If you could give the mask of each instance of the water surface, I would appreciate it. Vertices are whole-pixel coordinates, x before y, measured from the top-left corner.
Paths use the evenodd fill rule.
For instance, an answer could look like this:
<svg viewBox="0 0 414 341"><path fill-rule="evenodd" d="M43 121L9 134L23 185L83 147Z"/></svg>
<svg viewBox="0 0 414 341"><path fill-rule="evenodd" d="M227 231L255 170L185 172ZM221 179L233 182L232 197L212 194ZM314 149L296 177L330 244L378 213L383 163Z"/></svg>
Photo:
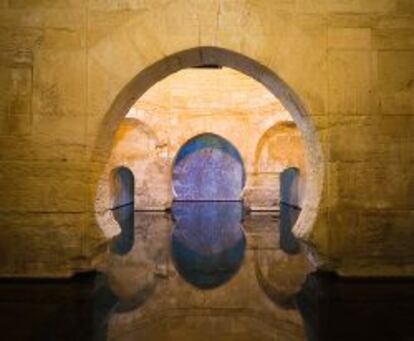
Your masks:
<svg viewBox="0 0 414 341"><path fill-rule="evenodd" d="M122 228L122 233L113 240L110 254L100 273L81 274L69 280L0 280L0 326L3 340L174 340L186 341L223 340L288 340L332 341L351 340L387 340L406 341L414 339L414 282L409 279L341 279L331 274L314 272L291 230L299 211L287 206L281 208L280 214L275 212L246 214L239 203L177 203L170 212L134 212L132 205L119 208L114 214Z"/></svg>
<svg viewBox="0 0 414 341"><path fill-rule="evenodd" d="M305 340L304 324L296 305L296 297L311 267L287 225L281 228L278 212L246 215L241 202L177 202L172 206L171 214L150 212L135 212L133 225L123 227L123 233L130 235L130 230L134 229L134 245L127 254L113 253L110 258L105 273L110 291L116 299L107 315L105 328L108 339L119 340L141 339L148 340ZM121 235L116 241L119 249L119 241L125 240L127 245L130 238L125 238ZM290 214L284 222L291 224L295 215ZM286 251L281 247L282 240Z"/></svg>

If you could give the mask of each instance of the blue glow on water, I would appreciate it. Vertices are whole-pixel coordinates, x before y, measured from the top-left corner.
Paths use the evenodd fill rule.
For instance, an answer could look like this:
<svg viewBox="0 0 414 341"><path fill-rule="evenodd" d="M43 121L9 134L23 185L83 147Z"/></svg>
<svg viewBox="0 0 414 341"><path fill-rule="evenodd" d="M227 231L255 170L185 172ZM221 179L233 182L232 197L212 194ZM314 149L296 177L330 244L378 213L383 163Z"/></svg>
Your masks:
<svg viewBox="0 0 414 341"><path fill-rule="evenodd" d="M281 203L280 206L280 223L279 221L280 239L279 243L281 249L288 254L296 254L300 252L300 246L299 242L296 238L292 231L292 229L296 222L301 211L301 210L295 207Z"/></svg>
<svg viewBox="0 0 414 341"><path fill-rule="evenodd" d="M111 246L111 251L116 254L123 255L127 254L131 250L133 246L135 241L134 218L134 204L131 204L123 206L113 210L114 217L120 226L122 232L117 236L114 239Z"/></svg>
<svg viewBox="0 0 414 341"><path fill-rule="evenodd" d="M204 289L209 289L217 287L230 280L237 272L243 260L246 244L246 240L241 224L243 212L243 205L238 202L201 202L185 203L175 202L172 208L172 212L175 223L171 244L173 257L177 270L184 279L195 286Z"/></svg>

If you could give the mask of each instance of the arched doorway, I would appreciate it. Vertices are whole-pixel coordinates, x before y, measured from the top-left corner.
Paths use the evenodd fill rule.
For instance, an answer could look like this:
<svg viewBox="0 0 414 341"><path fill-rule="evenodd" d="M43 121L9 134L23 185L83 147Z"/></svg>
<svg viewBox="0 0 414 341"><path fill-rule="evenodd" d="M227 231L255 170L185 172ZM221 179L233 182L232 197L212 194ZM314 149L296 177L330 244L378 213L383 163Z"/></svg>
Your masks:
<svg viewBox="0 0 414 341"><path fill-rule="evenodd" d="M238 151L230 142L218 135L209 133L205 133L197 136L186 142L180 149L174 161L172 181L174 198L177 201L240 201L245 181L245 172L242 159Z"/></svg>
<svg viewBox="0 0 414 341"><path fill-rule="evenodd" d="M289 167L282 172L280 176L280 200L281 204L290 205L290 206L299 207L301 206L300 180L300 172L298 168L294 167Z"/></svg>
<svg viewBox="0 0 414 341"><path fill-rule="evenodd" d="M185 50L166 57L141 71L121 90L102 120L100 128L95 144L94 160L99 161L107 160L111 145L111 139L107 136L113 136L121 120L138 98L157 82L169 75L182 69L196 66L209 65L217 65L232 68L249 76L261 83L278 98L291 115L300 130L305 142L305 150L306 168L309 172L306 184L306 195L303 205L303 209L294 228L296 234L305 239L310 233L316 218L322 190L323 174L323 158L319 138L312 123L310 116L301 101L290 87L272 71L263 65L241 54L221 48L205 46ZM111 224L111 220L105 215L109 213L106 208L102 206L105 200L98 198L95 205L98 222L106 235L112 235L118 231L118 227Z"/></svg>
<svg viewBox="0 0 414 341"><path fill-rule="evenodd" d="M111 185L112 209L118 208L126 205L134 203L134 176L130 169L124 166L120 166L112 170L111 175Z"/></svg>

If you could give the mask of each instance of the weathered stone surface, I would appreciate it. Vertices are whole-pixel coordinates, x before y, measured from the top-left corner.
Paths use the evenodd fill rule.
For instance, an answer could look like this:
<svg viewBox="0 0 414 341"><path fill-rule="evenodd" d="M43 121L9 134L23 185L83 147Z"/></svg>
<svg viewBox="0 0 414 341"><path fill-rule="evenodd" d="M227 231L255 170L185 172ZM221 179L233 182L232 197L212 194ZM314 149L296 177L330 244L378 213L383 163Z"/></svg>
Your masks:
<svg viewBox="0 0 414 341"><path fill-rule="evenodd" d="M372 74L371 70L372 62L371 52L369 51L334 49L329 52L328 61L328 66L330 70L329 75L329 113L336 113L340 115L368 115L373 108L372 91Z"/></svg>
<svg viewBox="0 0 414 341"><path fill-rule="evenodd" d="M0 158L2 169L0 178L2 215L8 215L10 219L1 221L1 275L56 276L93 267L95 255L101 251L102 241L94 212L97 187L110 153L111 142L119 123L139 96L160 79L184 66L194 66L195 61L213 61L236 67L263 82L278 96L297 122L305 141L309 198L295 229L315 247L321 266L348 275L414 275L412 202L413 176L413 77L414 63L412 37L414 4L411 0L253 1L99 1L62 0L22 1L0 1ZM164 58L180 51L204 45L228 49L265 65L283 79L282 83L251 63L223 50L199 49L171 59ZM49 164L52 170L57 163L68 169L50 176L33 176L39 162ZM79 227L75 221L53 231L67 213L85 211L84 223ZM44 257L57 253L55 239L64 245L69 233L83 248L60 248L53 264ZM46 225L37 224L27 233L26 224L35 215L43 216L46 210L55 212ZM155 161L148 168L163 184L166 165ZM359 206L366 212L352 230L348 228ZM205 128L199 119L193 119L193 133ZM229 115L216 122L228 130ZM87 171L70 171L80 162ZM174 113L175 127L182 123L179 113ZM143 73L144 69L161 60L165 62ZM13 171L17 164L23 165L26 171ZM381 216L380 221L372 221L377 214ZM281 85L285 81L294 91ZM251 142L258 135L248 135ZM336 219L338 212L346 218Z"/></svg>
<svg viewBox="0 0 414 341"><path fill-rule="evenodd" d="M411 50L401 51L397 50L395 51L382 51L378 52L378 78L379 106L380 112L386 115L412 115L414 108L414 66L411 64L414 57L414 52Z"/></svg>

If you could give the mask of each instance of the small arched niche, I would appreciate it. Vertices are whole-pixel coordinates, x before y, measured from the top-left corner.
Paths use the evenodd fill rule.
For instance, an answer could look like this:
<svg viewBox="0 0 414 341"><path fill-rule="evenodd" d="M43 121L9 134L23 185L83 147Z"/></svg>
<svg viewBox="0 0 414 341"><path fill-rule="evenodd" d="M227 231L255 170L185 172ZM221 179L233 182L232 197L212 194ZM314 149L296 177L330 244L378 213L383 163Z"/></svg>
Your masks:
<svg viewBox="0 0 414 341"><path fill-rule="evenodd" d="M279 204L283 202L281 195L282 174L287 169L294 168L301 172L301 179L297 181L296 197L288 200L295 200L294 206L301 206L305 193L305 185L306 171L305 158L306 154L304 141L301 133L294 121L281 120L277 122L265 131L259 140L255 151L254 162L254 170L250 182L255 185L250 187L246 194L246 200L250 206L257 206L265 208L273 208L278 209Z"/></svg>
<svg viewBox="0 0 414 341"><path fill-rule="evenodd" d="M255 172L262 172L266 173L271 172L279 172L288 167L294 166L298 168L304 168L305 158L305 148L302 135L294 121L279 121L269 128L261 137L257 145L255 153Z"/></svg>
<svg viewBox="0 0 414 341"><path fill-rule="evenodd" d="M299 208L301 207L303 194L302 193L300 178L300 170L295 167L288 167L281 173L280 178L280 204L288 205Z"/></svg>
<svg viewBox="0 0 414 341"><path fill-rule="evenodd" d="M131 170L123 165L112 170L110 176L110 184L111 206L112 209L118 208L126 205L133 204L134 200L134 176Z"/></svg>
<svg viewBox="0 0 414 341"><path fill-rule="evenodd" d="M205 133L196 136L187 141L180 149L177 154L173 163L172 176L172 182L174 201L240 201L246 178L244 166L242 158L239 152L229 141L218 135L211 133Z"/></svg>

